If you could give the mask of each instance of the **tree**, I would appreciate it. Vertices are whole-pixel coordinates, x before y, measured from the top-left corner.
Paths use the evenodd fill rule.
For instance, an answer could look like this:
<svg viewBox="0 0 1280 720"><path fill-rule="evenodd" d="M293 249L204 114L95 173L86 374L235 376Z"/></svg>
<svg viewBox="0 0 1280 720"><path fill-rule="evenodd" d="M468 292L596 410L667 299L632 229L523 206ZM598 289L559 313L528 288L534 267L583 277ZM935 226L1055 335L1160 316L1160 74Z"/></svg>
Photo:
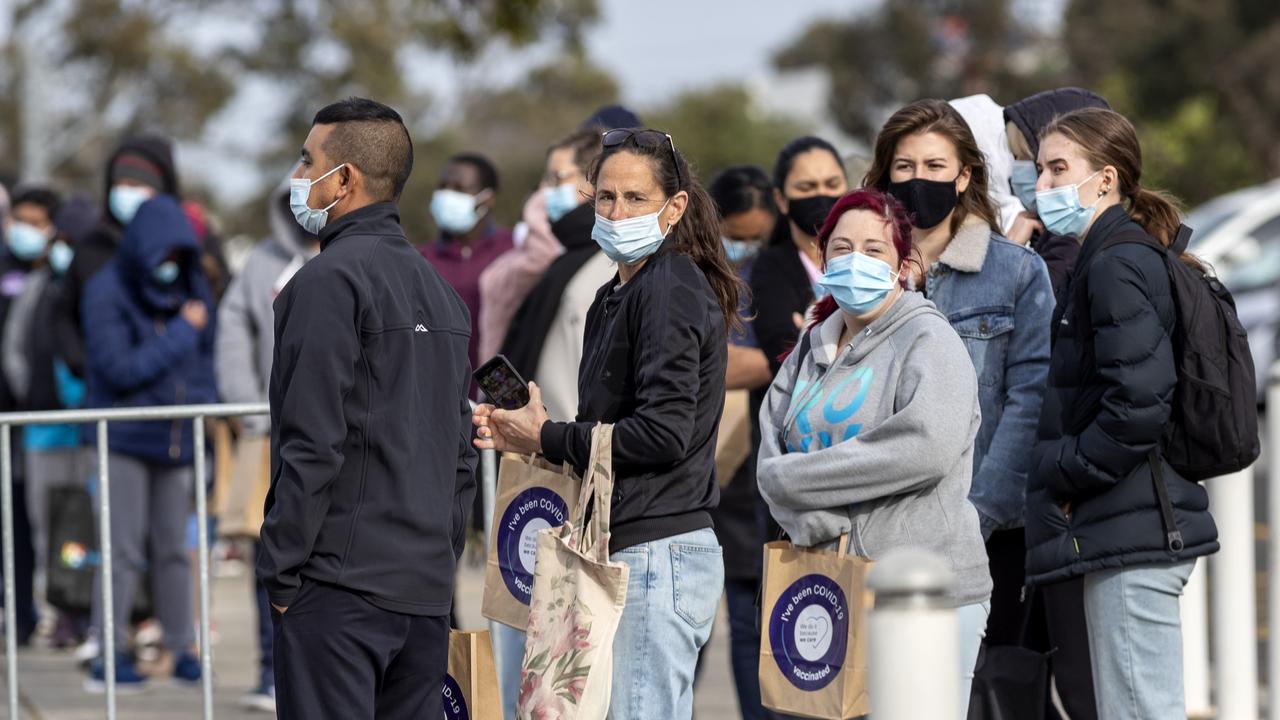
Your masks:
<svg viewBox="0 0 1280 720"><path fill-rule="evenodd" d="M825 20L817 22L775 56L775 64L782 69L820 67L827 70L832 84L827 104L837 124L849 135L871 141L888 115L906 103L926 97L953 98L985 92L995 97L1018 98L1054 83L1062 75L1061 63L1055 62L1051 42L1020 22L1010 0L887 0L878 9L840 21Z"/></svg>
<svg viewBox="0 0 1280 720"><path fill-rule="evenodd" d="M141 128L158 131L180 140L200 140L210 120L250 81L265 82L273 89L284 111L272 136L280 140L256 158L272 174L284 174L319 102L351 94L367 94L402 109L410 123L423 116L429 99L405 84L415 52L443 49L461 60L473 58L492 42L522 44L549 34L562 33L567 43L580 43L581 30L596 18L595 0L363 0L357 4L340 0L283 0L271 3L246 3L233 0L15 0L10 35L0 41L0 90L17 101L0 104L0 157L22 161L30 175L47 175L66 183L97 183L102 160L121 136ZM33 162L32 156L47 147L53 152Z"/></svg>
<svg viewBox="0 0 1280 720"><path fill-rule="evenodd" d="M1275 59L1280 56L1280 6L1270 0L1134 0L1120 4L1095 0L1074 0L1066 11L1064 37L1070 61L1080 82L1100 90L1118 110L1133 119L1141 134L1147 159L1143 184L1166 187L1194 204L1224 192L1280 175L1280 76L1275 71Z"/></svg>
<svg viewBox="0 0 1280 720"><path fill-rule="evenodd" d="M646 122L671 134L677 146L690 162L704 187L719 172L729 166L748 163L760 165L769 171L779 149L788 141L807 132L809 128L799 121L765 114L755 107L747 90L735 85L723 85L707 89L691 91L676 97L669 106L644 115Z"/></svg>

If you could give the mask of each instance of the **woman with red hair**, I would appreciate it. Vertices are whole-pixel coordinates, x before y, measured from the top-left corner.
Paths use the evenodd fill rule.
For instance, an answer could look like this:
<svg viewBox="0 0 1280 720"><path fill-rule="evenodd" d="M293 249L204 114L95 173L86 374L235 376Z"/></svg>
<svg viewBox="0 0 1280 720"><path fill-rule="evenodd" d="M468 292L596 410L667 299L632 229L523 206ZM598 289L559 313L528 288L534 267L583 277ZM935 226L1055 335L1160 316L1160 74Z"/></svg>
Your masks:
<svg viewBox="0 0 1280 720"><path fill-rule="evenodd" d="M905 291L906 277L914 265L910 225L902 205L878 190L860 189L838 200L818 235L824 270L820 283L828 293L816 307L807 331L774 380L761 411L762 440L757 474L760 490L774 517L797 546L833 547L848 534L850 551L875 560L897 546L925 547L948 561L957 577L950 601L958 610L961 638L960 708L967 709L970 684L987 618L992 585L977 512L967 499L973 468L974 441L980 424L977 377L960 337L933 304L918 293Z"/></svg>

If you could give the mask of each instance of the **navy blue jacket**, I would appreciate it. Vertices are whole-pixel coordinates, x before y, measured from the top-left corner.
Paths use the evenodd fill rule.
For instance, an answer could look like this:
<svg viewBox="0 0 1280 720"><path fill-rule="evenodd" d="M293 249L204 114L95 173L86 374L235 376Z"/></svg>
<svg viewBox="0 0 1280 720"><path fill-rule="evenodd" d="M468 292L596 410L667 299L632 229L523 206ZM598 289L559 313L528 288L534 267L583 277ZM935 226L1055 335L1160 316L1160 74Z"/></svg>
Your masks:
<svg viewBox="0 0 1280 720"><path fill-rule="evenodd" d="M218 401L213 361L215 302L201 266L195 231L175 198L162 194L143 204L125 232L116 255L86 286L80 309L86 338L87 407L136 407L210 403ZM193 462L192 421L165 422L116 422L109 425L110 450L154 463L181 465ZM210 317L204 331L198 331L178 314L183 304L190 300L204 301ZM175 248L179 253L180 277L168 287L153 279L153 272Z"/></svg>

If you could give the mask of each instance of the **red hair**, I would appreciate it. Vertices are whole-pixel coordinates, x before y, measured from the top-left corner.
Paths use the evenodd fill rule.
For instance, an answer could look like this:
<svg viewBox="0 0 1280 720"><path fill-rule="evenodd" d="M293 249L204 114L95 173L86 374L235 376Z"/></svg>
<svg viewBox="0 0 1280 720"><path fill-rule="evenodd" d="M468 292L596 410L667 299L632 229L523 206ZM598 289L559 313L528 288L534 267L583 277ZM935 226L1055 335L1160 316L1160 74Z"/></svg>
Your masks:
<svg viewBox="0 0 1280 720"><path fill-rule="evenodd" d="M864 187L852 191L840 198L832 208L818 235L818 245L822 255L824 269L826 264L826 253L830 238L841 218L850 211L863 210L871 211L884 220L890 231L890 238L899 256L899 272L910 259L913 247L910 221L907 212L900 202L883 191L868 187ZM813 311L813 318L805 327L806 332L823 322L838 310L838 305L830 294L817 301ZM898 283L905 289L907 285L906 273L900 272ZM779 358L784 361L790 353L790 349Z"/></svg>

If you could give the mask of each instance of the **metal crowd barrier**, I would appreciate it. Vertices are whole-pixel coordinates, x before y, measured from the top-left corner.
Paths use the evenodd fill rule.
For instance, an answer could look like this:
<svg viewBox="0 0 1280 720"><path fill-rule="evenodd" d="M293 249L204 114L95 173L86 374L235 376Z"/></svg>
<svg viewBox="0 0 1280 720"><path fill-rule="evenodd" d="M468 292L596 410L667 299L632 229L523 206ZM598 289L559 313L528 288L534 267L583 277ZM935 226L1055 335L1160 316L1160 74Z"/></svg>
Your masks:
<svg viewBox="0 0 1280 720"><path fill-rule="evenodd" d="M101 634L106 686L107 719L116 720L115 646L113 604L109 455L107 436L108 424L113 421L156 421L192 419L194 439L194 488L197 522L202 703L204 720L213 719L213 671L210 614L207 479L205 436L205 419L268 414L269 406L265 404L212 404L162 407L0 413L0 519L3 525L3 543L5 650L8 696L8 718L19 718L19 701L16 642L16 601L14 555L11 428L16 426L95 423L97 428L99 528L103 605ZM479 482L485 514L486 550L496 486L496 455L491 449L480 453Z"/></svg>
<svg viewBox="0 0 1280 720"><path fill-rule="evenodd" d="M200 651L203 715L206 720L213 719L212 652L210 621L208 522L206 479L205 418L223 418L265 414L270 411L266 404L227 404L10 413L0 414L0 511L3 517L3 550L6 660L8 696L8 717L18 718L19 699L16 646L16 608L13 519L11 428L16 426L95 423L97 431L100 568L103 604L101 636L106 685L107 719L116 719L115 638L113 598L109 456L107 437L108 423L114 421L155 421L192 419L194 440L194 488L197 522L200 628Z"/></svg>

